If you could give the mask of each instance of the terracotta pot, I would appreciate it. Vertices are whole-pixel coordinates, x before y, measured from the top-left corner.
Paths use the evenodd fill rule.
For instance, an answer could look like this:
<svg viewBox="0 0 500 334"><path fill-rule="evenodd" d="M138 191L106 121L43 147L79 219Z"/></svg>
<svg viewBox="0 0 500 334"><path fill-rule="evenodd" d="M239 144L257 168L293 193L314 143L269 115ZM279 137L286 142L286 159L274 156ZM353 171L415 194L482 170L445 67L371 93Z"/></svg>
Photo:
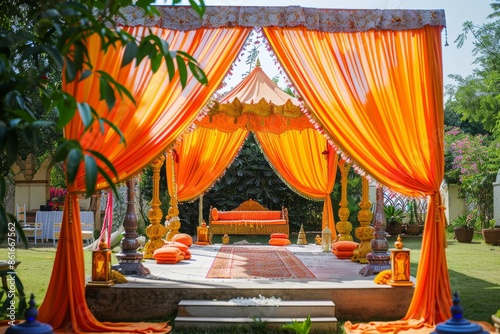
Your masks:
<svg viewBox="0 0 500 334"><path fill-rule="evenodd" d="M474 234L474 229L472 228L462 227L460 228L454 228L454 232L455 238L458 242L466 243L470 243L472 241Z"/></svg>
<svg viewBox="0 0 500 334"><path fill-rule="evenodd" d="M405 234L408 235L418 235L421 233L421 229L420 225L414 224L410 224L405 227Z"/></svg>
<svg viewBox="0 0 500 334"><path fill-rule="evenodd" d="M499 244L500 244L500 228L492 228L490 229L482 229L482 232L483 238L486 244L494 245Z"/></svg>
<svg viewBox="0 0 500 334"><path fill-rule="evenodd" d="M392 225L387 225L386 230L386 232L392 236L396 237L398 234L402 234L404 230L404 225L394 224Z"/></svg>

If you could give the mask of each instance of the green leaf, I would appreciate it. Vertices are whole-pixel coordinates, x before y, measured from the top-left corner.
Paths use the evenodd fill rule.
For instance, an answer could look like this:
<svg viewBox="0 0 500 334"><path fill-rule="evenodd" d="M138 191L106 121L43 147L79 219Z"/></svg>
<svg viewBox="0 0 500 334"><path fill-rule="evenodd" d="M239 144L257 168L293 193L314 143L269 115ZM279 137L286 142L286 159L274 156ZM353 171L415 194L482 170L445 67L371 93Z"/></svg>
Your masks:
<svg viewBox="0 0 500 334"><path fill-rule="evenodd" d="M184 88L186 84L187 80L187 69L184 58L180 55L177 55L176 57L178 70L181 83L181 86Z"/></svg>
<svg viewBox="0 0 500 334"><path fill-rule="evenodd" d="M65 57L65 77L67 82L70 83L74 81L75 79L77 70L74 62L67 57Z"/></svg>
<svg viewBox="0 0 500 334"><path fill-rule="evenodd" d="M95 160L93 156L89 155L85 155L85 172L86 192L86 196L89 197L94 193L97 179L97 165Z"/></svg>
<svg viewBox="0 0 500 334"><path fill-rule="evenodd" d="M116 197L119 197L118 191L115 185L109 176L102 168L98 166L98 168L97 166L99 172L108 183L108 184L111 188Z"/></svg>
<svg viewBox="0 0 500 334"><path fill-rule="evenodd" d="M198 65L191 62L188 63L190 69L197 81L204 85L208 85L208 79L205 73L204 72Z"/></svg>
<svg viewBox="0 0 500 334"><path fill-rule="evenodd" d="M126 140L122 132L116 125L105 118L100 118L99 120L101 124L101 129L103 128L102 125L102 124L106 124L112 128L120 137L120 143L124 143L126 146Z"/></svg>
<svg viewBox="0 0 500 334"><path fill-rule="evenodd" d="M136 43L134 42L128 42L125 47L125 51L123 57L121 67L123 67L129 64L136 56L138 51L138 47Z"/></svg>
<svg viewBox="0 0 500 334"><path fill-rule="evenodd" d="M162 59L161 55L156 55L151 57L151 68L153 73L156 73L158 70L161 64Z"/></svg>
<svg viewBox="0 0 500 334"><path fill-rule="evenodd" d="M189 0L189 2L191 6L199 15L201 17L204 15L205 11L205 5L204 0L199 0L200 5L193 0Z"/></svg>
<svg viewBox="0 0 500 334"><path fill-rule="evenodd" d="M116 170L111 162L103 155L99 152L94 150L89 150L89 152L96 156L96 157L104 163L113 174L116 179L118 179L118 175Z"/></svg>
<svg viewBox="0 0 500 334"><path fill-rule="evenodd" d="M91 75L93 73L89 70L87 69L83 71L79 79L79 81L82 81Z"/></svg>
<svg viewBox="0 0 500 334"><path fill-rule="evenodd" d="M92 116L91 109L88 103L84 102L82 103L77 103L79 114L85 129L88 129L91 125L93 123L94 119Z"/></svg>
<svg viewBox="0 0 500 334"><path fill-rule="evenodd" d="M76 101L73 96L67 93L56 92L53 95L54 102L59 114L59 119L57 124L57 128L60 129L66 125L72 120L77 109L77 105Z"/></svg>
<svg viewBox="0 0 500 334"><path fill-rule="evenodd" d="M114 91L107 80L102 76L99 78L100 86L100 100L105 100L108 108L108 110L110 110L114 107L116 100L114 93Z"/></svg>
<svg viewBox="0 0 500 334"><path fill-rule="evenodd" d="M81 150L74 148L72 148L69 152L67 156L66 163L66 171L69 185L70 184L71 184L75 181L82 158L82 154Z"/></svg>
<svg viewBox="0 0 500 334"><path fill-rule="evenodd" d="M165 55L165 60L167 68L169 80L173 80L172 79L175 74L175 67L173 59L171 55L173 53L168 53L170 54Z"/></svg>

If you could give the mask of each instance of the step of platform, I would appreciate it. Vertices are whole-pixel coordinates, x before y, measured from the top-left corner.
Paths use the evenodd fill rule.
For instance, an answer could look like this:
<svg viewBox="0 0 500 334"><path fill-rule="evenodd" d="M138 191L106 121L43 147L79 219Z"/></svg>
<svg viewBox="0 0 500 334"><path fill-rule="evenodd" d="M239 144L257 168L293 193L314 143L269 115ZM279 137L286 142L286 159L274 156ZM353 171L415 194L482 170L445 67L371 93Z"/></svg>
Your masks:
<svg viewBox="0 0 500 334"><path fill-rule="evenodd" d="M335 316L335 304L331 301L277 301L270 304L256 304L244 305L240 302L215 300L211 301L203 300L181 300L178 305L178 314L175 320L175 327L185 327L208 328L242 325L251 325L256 322L265 322L267 326L273 328L280 327L284 324L294 321L303 321L310 315L313 330L320 331L336 332L337 326L337 320Z"/></svg>

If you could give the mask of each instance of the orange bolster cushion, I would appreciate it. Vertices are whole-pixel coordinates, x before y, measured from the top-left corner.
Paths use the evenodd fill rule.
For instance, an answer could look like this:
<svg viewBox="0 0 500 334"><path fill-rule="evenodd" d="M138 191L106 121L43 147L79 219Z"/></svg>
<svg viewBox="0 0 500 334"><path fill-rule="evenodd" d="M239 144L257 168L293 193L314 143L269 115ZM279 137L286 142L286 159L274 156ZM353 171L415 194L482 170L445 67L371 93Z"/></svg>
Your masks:
<svg viewBox="0 0 500 334"><path fill-rule="evenodd" d="M270 239L269 244L275 246L286 246L291 244L290 240L282 238L273 238L275 239Z"/></svg>
<svg viewBox="0 0 500 334"><path fill-rule="evenodd" d="M174 247L164 246L154 251L153 256L153 257L156 261L156 263L161 264L173 264L178 262L184 259L184 255L182 255L182 251L178 248Z"/></svg>
<svg viewBox="0 0 500 334"><path fill-rule="evenodd" d="M213 208L211 212L212 217L212 221L213 220L217 221L219 218L219 216L217 208Z"/></svg>
<svg viewBox="0 0 500 334"><path fill-rule="evenodd" d="M192 237L189 235L185 233L180 233L173 236L172 241L181 243L189 247L192 245L193 241Z"/></svg>
<svg viewBox="0 0 500 334"><path fill-rule="evenodd" d="M187 251L189 247L182 243L174 241L164 241L164 246L161 248L166 247L174 247L179 249L183 252Z"/></svg>
<svg viewBox="0 0 500 334"><path fill-rule="evenodd" d="M272 234L271 234L270 238L273 239L288 239L288 235L283 233L274 233Z"/></svg>
<svg viewBox="0 0 500 334"><path fill-rule="evenodd" d="M332 243L332 251L337 257L338 258L343 259L350 258L353 254L354 249L355 249L358 244L358 243L351 241L340 241Z"/></svg>

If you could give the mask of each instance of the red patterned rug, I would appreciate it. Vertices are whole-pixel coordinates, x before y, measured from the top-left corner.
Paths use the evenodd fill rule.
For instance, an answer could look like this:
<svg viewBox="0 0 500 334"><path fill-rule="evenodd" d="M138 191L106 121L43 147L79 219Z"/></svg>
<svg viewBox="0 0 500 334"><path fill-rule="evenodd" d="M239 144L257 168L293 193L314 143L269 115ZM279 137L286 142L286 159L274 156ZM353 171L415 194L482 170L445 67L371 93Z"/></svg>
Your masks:
<svg viewBox="0 0 500 334"><path fill-rule="evenodd" d="M315 278L314 274L294 255L287 249L283 247L263 246L222 246L219 251L206 277L209 278L230 278L234 279L245 278Z"/></svg>

